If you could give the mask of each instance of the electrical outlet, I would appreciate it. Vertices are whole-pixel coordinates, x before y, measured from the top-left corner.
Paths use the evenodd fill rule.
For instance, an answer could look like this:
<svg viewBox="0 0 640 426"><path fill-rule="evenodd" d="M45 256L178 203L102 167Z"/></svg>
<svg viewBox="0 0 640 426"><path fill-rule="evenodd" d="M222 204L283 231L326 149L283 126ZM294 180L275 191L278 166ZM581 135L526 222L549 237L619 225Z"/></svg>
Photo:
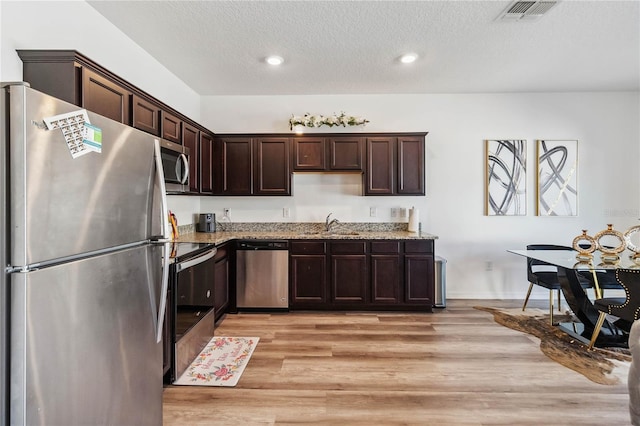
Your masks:
<svg viewBox="0 0 640 426"><path fill-rule="evenodd" d="M392 218L396 218L398 215L398 208L391 208L391 216Z"/></svg>
<svg viewBox="0 0 640 426"><path fill-rule="evenodd" d="M289 218L290 216L290 209L288 207L284 207L286 208L283 208L283 217L285 218Z"/></svg>
<svg viewBox="0 0 640 426"><path fill-rule="evenodd" d="M230 209L228 208L223 208L223 216L225 217L229 217Z"/></svg>
<svg viewBox="0 0 640 426"><path fill-rule="evenodd" d="M376 217L377 213L377 208L375 207L370 207L370 217Z"/></svg>
<svg viewBox="0 0 640 426"><path fill-rule="evenodd" d="M493 262L491 261L486 261L485 266L485 270L488 271L492 271L493 269Z"/></svg>
<svg viewBox="0 0 640 426"><path fill-rule="evenodd" d="M407 216L407 209L405 208L401 208L399 209L400 213L399 216L402 218L406 218Z"/></svg>

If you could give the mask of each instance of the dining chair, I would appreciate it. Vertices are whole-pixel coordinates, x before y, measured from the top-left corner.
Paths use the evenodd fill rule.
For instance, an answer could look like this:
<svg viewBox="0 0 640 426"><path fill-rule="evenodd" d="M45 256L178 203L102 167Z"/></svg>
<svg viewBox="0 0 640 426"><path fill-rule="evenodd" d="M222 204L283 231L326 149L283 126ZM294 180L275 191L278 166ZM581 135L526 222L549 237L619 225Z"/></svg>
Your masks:
<svg viewBox="0 0 640 426"><path fill-rule="evenodd" d="M557 267L546 262L527 257L527 277L530 284L521 310L525 310L534 285L537 285L549 289L549 306L550 324L554 326L554 319L553 315L554 305L554 291L557 291L558 307L558 311L561 312L561 286L558 279ZM527 250L562 250L573 251L573 247L547 244L534 244L526 246ZM585 278L578 275L578 278L583 288L588 288L592 286Z"/></svg>
<svg viewBox="0 0 640 426"><path fill-rule="evenodd" d="M594 301L594 307L600 311L589 345L589 349L592 349L597 339L605 319L608 314L619 318L615 325L628 331L631 324L640 318L640 270L632 269L622 269L615 269L615 279L625 291L625 297L621 297L599 298Z"/></svg>

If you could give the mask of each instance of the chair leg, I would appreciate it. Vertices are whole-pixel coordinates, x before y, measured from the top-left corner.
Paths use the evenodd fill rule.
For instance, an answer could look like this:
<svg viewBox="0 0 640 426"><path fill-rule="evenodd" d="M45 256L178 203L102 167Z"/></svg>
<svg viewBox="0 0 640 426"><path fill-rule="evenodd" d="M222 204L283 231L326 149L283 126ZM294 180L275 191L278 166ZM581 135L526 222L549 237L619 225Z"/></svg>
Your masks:
<svg viewBox="0 0 640 426"><path fill-rule="evenodd" d="M532 289L534 284L532 283L531 282L527 292L522 309L522 311L524 311L528 302Z"/></svg>
<svg viewBox="0 0 640 426"><path fill-rule="evenodd" d="M592 350L595 343L599 334L601 328L604 322L606 315L606 313L602 312L600 312L599 317L596 323L590 342L588 348L590 350Z"/></svg>
<svg viewBox="0 0 640 426"><path fill-rule="evenodd" d="M554 324L553 316L554 300L554 294L553 290L550 290L549 293L549 303L550 321L550 325L553 326Z"/></svg>

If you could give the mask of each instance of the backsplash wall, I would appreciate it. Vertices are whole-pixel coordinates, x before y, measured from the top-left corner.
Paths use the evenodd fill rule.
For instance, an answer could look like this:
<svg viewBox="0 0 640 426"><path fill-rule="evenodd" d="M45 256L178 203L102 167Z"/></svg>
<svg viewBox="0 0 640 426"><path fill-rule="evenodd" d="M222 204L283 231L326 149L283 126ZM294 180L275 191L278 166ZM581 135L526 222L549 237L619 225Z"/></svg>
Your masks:
<svg viewBox="0 0 640 426"><path fill-rule="evenodd" d="M229 209L231 222L324 222L327 215L333 213L332 218L336 218L342 222L393 222L404 223L408 221L408 210L413 206L420 207L420 218L423 223L423 230L426 229L426 218L427 196L401 197L362 196L362 175L351 173L338 174L310 173L294 173L292 179L292 196L259 197L183 196L169 196L169 207L176 215L180 225L192 223L197 220L192 212L207 213L215 213L218 221L222 220L224 207ZM391 208L405 208L406 217L392 217ZM289 208L289 217L285 217L282 211ZM372 207L375 211L375 216L371 216Z"/></svg>

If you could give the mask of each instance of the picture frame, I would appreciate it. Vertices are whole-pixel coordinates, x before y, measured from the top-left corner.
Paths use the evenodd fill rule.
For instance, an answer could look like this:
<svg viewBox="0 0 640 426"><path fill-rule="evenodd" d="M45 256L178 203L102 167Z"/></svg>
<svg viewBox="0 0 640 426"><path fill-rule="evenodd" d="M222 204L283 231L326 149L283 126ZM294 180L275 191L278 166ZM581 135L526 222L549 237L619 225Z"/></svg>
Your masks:
<svg viewBox="0 0 640 426"><path fill-rule="evenodd" d="M485 216L526 216L527 205L526 200L526 186L527 182L526 171L526 140L520 139L498 139L494 140L485 140L485 163L486 167L485 180Z"/></svg>
<svg viewBox="0 0 640 426"><path fill-rule="evenodd" d="M541 216L578 216L578 140L543 140L537 140L536 147L536 177L537 181L536 200L536 215Z"/></svg>

